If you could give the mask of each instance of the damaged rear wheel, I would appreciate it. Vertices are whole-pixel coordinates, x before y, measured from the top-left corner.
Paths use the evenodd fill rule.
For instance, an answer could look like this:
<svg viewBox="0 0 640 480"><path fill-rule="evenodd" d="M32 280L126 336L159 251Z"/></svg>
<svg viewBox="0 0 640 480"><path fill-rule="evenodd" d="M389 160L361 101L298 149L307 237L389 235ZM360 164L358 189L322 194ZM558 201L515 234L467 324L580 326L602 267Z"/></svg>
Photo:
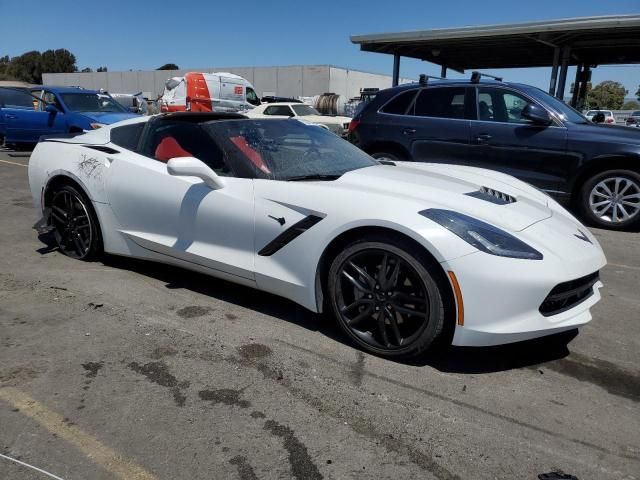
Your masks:
<svg viewBox="0 0 640 480"><path fill-rule="evenodd" d="M62 185L53 193L50 208L50 223L53 228L53 233L60 251L71 258L88 261L97 257L102 252L102 239L97 217L89 199L82 193L70 185Z"/></svg>

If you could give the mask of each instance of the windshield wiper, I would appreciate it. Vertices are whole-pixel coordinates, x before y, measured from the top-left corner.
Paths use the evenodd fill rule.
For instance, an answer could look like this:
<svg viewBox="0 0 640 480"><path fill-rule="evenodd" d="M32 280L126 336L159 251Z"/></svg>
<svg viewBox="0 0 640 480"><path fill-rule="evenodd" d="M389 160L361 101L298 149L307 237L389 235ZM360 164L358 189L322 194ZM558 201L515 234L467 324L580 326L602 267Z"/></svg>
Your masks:
<svg viewBox="0 0 640 480"><path fill-rule="evenodd" d="M309 174L307 175L293 176L286 179L288 181L296 181L317 180L322 180L326 181L335 180L341 177L341 174Z"/></svg>

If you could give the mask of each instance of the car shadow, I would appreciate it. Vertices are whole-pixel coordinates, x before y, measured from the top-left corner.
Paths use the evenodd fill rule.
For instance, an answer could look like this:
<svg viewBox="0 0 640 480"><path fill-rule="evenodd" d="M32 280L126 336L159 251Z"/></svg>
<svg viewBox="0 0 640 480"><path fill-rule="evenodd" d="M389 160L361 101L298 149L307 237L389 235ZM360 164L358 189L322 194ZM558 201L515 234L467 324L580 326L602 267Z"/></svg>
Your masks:
<svg viewBox="0 0 640 480"><path fill-rule="evenodd" d="M357 349L329 315L313 313L291 301L275 295L178 267L149 261L110 255L106 255L101 259L104 265L113 268L131 271L156 279L164 283L167 289L185 289L270 316L322 334L332 340ZM534 367L569 356L569 343L577 336L578 330L570 331L537 339L500 346L484 347L472 347L440 346L434 351L415 359L401 360L384 358L388 361L418 367L427 366L446 373L479 374L500 372L515 369ZM38 237L46 246L36 250L43 255L58 250L51 234L45 234Z"/></svg>
<svg viewBox="0 0 640 480"><path fill-rule="evenodd" d="M103 260L104 264L111 267L133 271L162 281L168 289L185 289L262 313L313 331L321 333L334 341L353 346L351 342L329 315L315 314L285 298L177 267L141 260L112 256L106 256ZM413 360L386 360L418 367L429 366L441 372L471 374L491 373L536 366L566 357L570 353L568 346L578 332L574 330L538 339L508 345L489 347L466 347L444 346L438 348L433 352Z"/></svg>

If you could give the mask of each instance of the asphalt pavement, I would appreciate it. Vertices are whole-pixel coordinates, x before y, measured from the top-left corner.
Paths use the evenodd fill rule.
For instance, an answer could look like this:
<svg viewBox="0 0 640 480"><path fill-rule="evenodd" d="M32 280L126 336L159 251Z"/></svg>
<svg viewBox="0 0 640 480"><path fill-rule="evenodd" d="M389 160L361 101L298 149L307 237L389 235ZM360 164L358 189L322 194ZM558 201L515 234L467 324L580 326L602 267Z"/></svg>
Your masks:
<svg viewBox="0 0 640 480"><path fill-rule="evenodd" d="M0 454L36 467L62 479L414 479L537 479L539 474L561 470L582 480L640 479L640 233L594 230L610 262L602 271L603 299L593 310L594 320L577 334L498 348L454 348L414 363L388 361L354 349L330 321L278 297L172 267L114 257L91 263L74 261L57 252L49 237L39 238L31 226L37 220L28 187L27 172L28 154L0 152ZM0 456L0 479L40 479L53 478Z"/></svg>

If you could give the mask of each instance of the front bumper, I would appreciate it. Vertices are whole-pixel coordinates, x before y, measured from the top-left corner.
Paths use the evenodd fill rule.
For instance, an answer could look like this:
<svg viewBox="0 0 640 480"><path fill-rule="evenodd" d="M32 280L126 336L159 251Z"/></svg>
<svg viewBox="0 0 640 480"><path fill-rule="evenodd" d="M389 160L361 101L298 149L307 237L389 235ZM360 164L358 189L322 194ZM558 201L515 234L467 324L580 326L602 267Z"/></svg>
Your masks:
<svg viewBox="0 0 640 480"><path fill-rule="evenodd" d="M599 290L603 285L599 280L592 284L592 293L569 308L550 315L541 313L540 308L554 288L560 284L582 278L599 271L607 262L594 236L587 234L592 244L572 235L579 227L569 219L555 217L535 224L522 232L521 238L543 252L544 259L539 261L505 258L478 252L442 263L445 270L454 272L459 283L464 306L464 325L457 324L452 343L461 346L485 346L511 343L540 337L580 327L591 320L590 308L601 299Z"/></svg>

